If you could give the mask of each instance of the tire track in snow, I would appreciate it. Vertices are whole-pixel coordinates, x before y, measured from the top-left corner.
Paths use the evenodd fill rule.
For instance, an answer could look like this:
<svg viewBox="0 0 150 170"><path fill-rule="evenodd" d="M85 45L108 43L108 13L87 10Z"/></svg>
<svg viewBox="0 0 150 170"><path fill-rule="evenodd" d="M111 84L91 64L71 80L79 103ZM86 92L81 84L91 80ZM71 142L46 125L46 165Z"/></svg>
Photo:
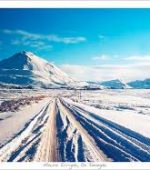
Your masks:
<svg viewBox="0 0 150 170"><path fill-rule="evenodd" d="M121 126L115 123L110 121L111 120L107 120L93 113L87 111L82 108L73 105L70 107L78 112L82 113L82 115L87 116L87 115L91 116L87 118L93 119L99 123L102 122L103 126L107 127L107 128L116 133L119 135L120 135L125 138L132 142L132 144L135 144L133 145L140 147L138 148L148 153L150 153L150 139L139 134L131 130Z"/></svg>
<svg viewBox="0 0 150 170"><path fill-rule="evenodd" d="M58 145L58 148L60 156L62 162L85 162L85 157L90 157L90 153L87 155L85 155L85 148L83 143L82 138L78 131L74 126L69 120L65 114L58 109L56 120L57 130ZM91 161L93 160L92 158Z"/></svg>
<svg viewBox="0 0 150 170"><path fill-rule="evenodd" d="M60 110L61 113L62 111L64 115L66 115L69 120L73 125L79 132L83 139L85 144L88 148L92 154L94 160L97 161L107 161L108 159L103 153L97 146L94 140L93 139L88 133L84 127L83 129L83 127L75 118L68 108L63 104L61 100L58 100L58 106Z"/></svg>
<svg viewBox="0 0 150 170"><path fill-rule="evenodd" d="M142 140L142 135L141 137L138 133L137 135L137 139L136 137L132 131L114 123L104 119L99 116L89 112L80 107L76 106L65 101L62 102L69 108L72 113L83 126L95 140L96 142L99 146L104 152L107 155L115 161L150 161L150 154L149 150L150 144L148 139L145 140L145 144ZM143 137L144 141L145 137Z"/></svg>
<svg viewBox="0 0 150 170"><path fill-rule="evenodd" d="M16 137L0 148L0 161L36 161L57 162L61 161L65 162L94 161L108 161L112 160L117 161L150 161L150 139L147 138L115 123L105 119L99 116L84 109L62 99L55 99L45 104L42 110L38 113L27 123L25 127Z"/></svg>
<svg viewBox="0 0 150 170"><path fill-rule="evenodd" d="M0 149L0 162L13 161L32 161L33 157L34 157L36 152L37 146L40 140L42 132L47 121L49 115L47 114L48 112L51 101L49 101L41 110L41 111L34 116L26 125L24 129L14 138L6 144L1 148Z"/></svg>

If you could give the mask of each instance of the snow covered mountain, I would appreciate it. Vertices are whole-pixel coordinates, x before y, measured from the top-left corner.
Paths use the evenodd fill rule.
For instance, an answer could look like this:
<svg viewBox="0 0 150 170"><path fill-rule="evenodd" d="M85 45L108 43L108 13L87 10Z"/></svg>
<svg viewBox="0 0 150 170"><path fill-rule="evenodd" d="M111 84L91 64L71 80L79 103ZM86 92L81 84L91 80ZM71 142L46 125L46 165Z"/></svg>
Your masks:
<svg viewBox="0 0 150 170"><path fill-rule="evenodd" d="M150 89L150 79L147 79L143 80L138 80L130 82L127 84L130 86L137 89Z"/></svg>
<svg viewBox="0 0 150 170"><path fill-rule="evenodd" d="M67 74L63 72L58 68L54 65L30 52L23 51L23 52L18 53L7 59L0 61L0 83L10 84L24 86L42 87L46 88L61 87L66 87L70 84L74 82L74 80L67 75Z"/></svg>
<svg viewBox="0 0 150 170"><path fill-rule="evenodd" d="M100 83L100 84L105 87L107 88L114 89L122 89L131 88L131 87L122 81L118 79L114 79L116 80L104 81Z"/></svg>
<svg viewBox="0 0 150 170"><path fill-rule="evenodd" d="M70 87L70 88L75 89L79 89L94 90L102 90L103 89L103 85L102 87L101 85L96 83L97 82L93 82L87 81L89 82L83 81L77 81L73 83L72 83Z"/></svg>

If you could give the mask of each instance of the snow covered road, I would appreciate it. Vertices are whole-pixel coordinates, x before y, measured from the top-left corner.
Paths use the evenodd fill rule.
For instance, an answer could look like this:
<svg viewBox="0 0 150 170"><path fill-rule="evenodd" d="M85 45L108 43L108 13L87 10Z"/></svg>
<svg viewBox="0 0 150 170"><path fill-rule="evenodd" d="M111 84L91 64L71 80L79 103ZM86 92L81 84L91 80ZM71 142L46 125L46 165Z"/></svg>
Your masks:
<svg viewBox="0 0 150 170"><path fill-rule="evenodd" d="M57 151L57 147L56 130L56 117L57 109L56 100L54 99L51 104L51 108L49 111L49 117L44 129L41 142L39 147L37 151L36 157L35 157L34 161L39 161L43 162L47 161L56 162L60 161L59 159L59 155Z"/></svg>
<svg viewBox="0 0 150 170"><path fill-rule="evenodd" d="M84 105L77 102L73 102L72 100L55 96L47 99L45 103L42 107L26 124L24 128L9 141L0 147L0 162L15 161L27 161L50 162L88 162L115 161L119 162L134 161L150 161L150 138L139 133L138 133L131 128L129 128L112 120L107 119L103 114L98 114L94 107ZM96 109L100 112L104 110Z"/></svg>

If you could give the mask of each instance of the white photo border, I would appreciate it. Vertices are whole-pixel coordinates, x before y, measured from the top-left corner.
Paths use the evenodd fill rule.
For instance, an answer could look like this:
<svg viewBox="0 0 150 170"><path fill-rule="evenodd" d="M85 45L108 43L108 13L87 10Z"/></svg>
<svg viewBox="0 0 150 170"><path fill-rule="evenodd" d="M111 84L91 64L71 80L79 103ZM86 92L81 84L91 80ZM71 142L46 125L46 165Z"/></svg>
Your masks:
<svg viewBox="0 0 150 170"><path fill-rule="evenodd" d="M29 1L30 0L23 1L25 0L19 0L15 1L11 0L0 0L0 9L3 8L150 8L150 1L147 0L143 1L126 0L122 1L116 1L108 0L102 1L98 0L94 1L85 0L79 1L80 0L70 1L66 0L68 1L59 0L61 1L56 0L52 1L44 0L38 0L40 1L35 0ZM69 162L63 163L52 163L48 162L42 163L36 162L38 163L32 162L34 163L24 163L26 162L20 163L12 163L8 162L10 163L0 163L0 170L5 169L12 169L10 170L17 169L21 170L28 169L35 169L37 170L42 169L46 169L53 170L51 169L72 170L89 170L87 169L94 170L149 170L150 168L150 162L142 163L138 162L134 163L133 162L129 163L130 162L124 163L116 162L114 163L110 162L82 163L75 163L77 162L71 163L67 163Z"/></svg>

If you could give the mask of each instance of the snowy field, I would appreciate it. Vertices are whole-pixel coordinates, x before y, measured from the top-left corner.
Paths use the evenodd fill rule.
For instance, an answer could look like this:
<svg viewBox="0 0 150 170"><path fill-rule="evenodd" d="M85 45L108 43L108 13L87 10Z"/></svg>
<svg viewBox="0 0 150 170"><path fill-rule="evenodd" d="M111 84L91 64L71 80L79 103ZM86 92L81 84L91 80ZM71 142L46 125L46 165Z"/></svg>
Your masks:
<svg viewBox="0 0 150 170"><path fill-rule="evenodd" d="M150 90L139 90L128 89L124 90L108 90L88 91L84 90L80 91L68 90L0 90L0 162L25 161L31 161L68 162L88 162L107 161L122 162L135 161L150 162Z"/></svg>

